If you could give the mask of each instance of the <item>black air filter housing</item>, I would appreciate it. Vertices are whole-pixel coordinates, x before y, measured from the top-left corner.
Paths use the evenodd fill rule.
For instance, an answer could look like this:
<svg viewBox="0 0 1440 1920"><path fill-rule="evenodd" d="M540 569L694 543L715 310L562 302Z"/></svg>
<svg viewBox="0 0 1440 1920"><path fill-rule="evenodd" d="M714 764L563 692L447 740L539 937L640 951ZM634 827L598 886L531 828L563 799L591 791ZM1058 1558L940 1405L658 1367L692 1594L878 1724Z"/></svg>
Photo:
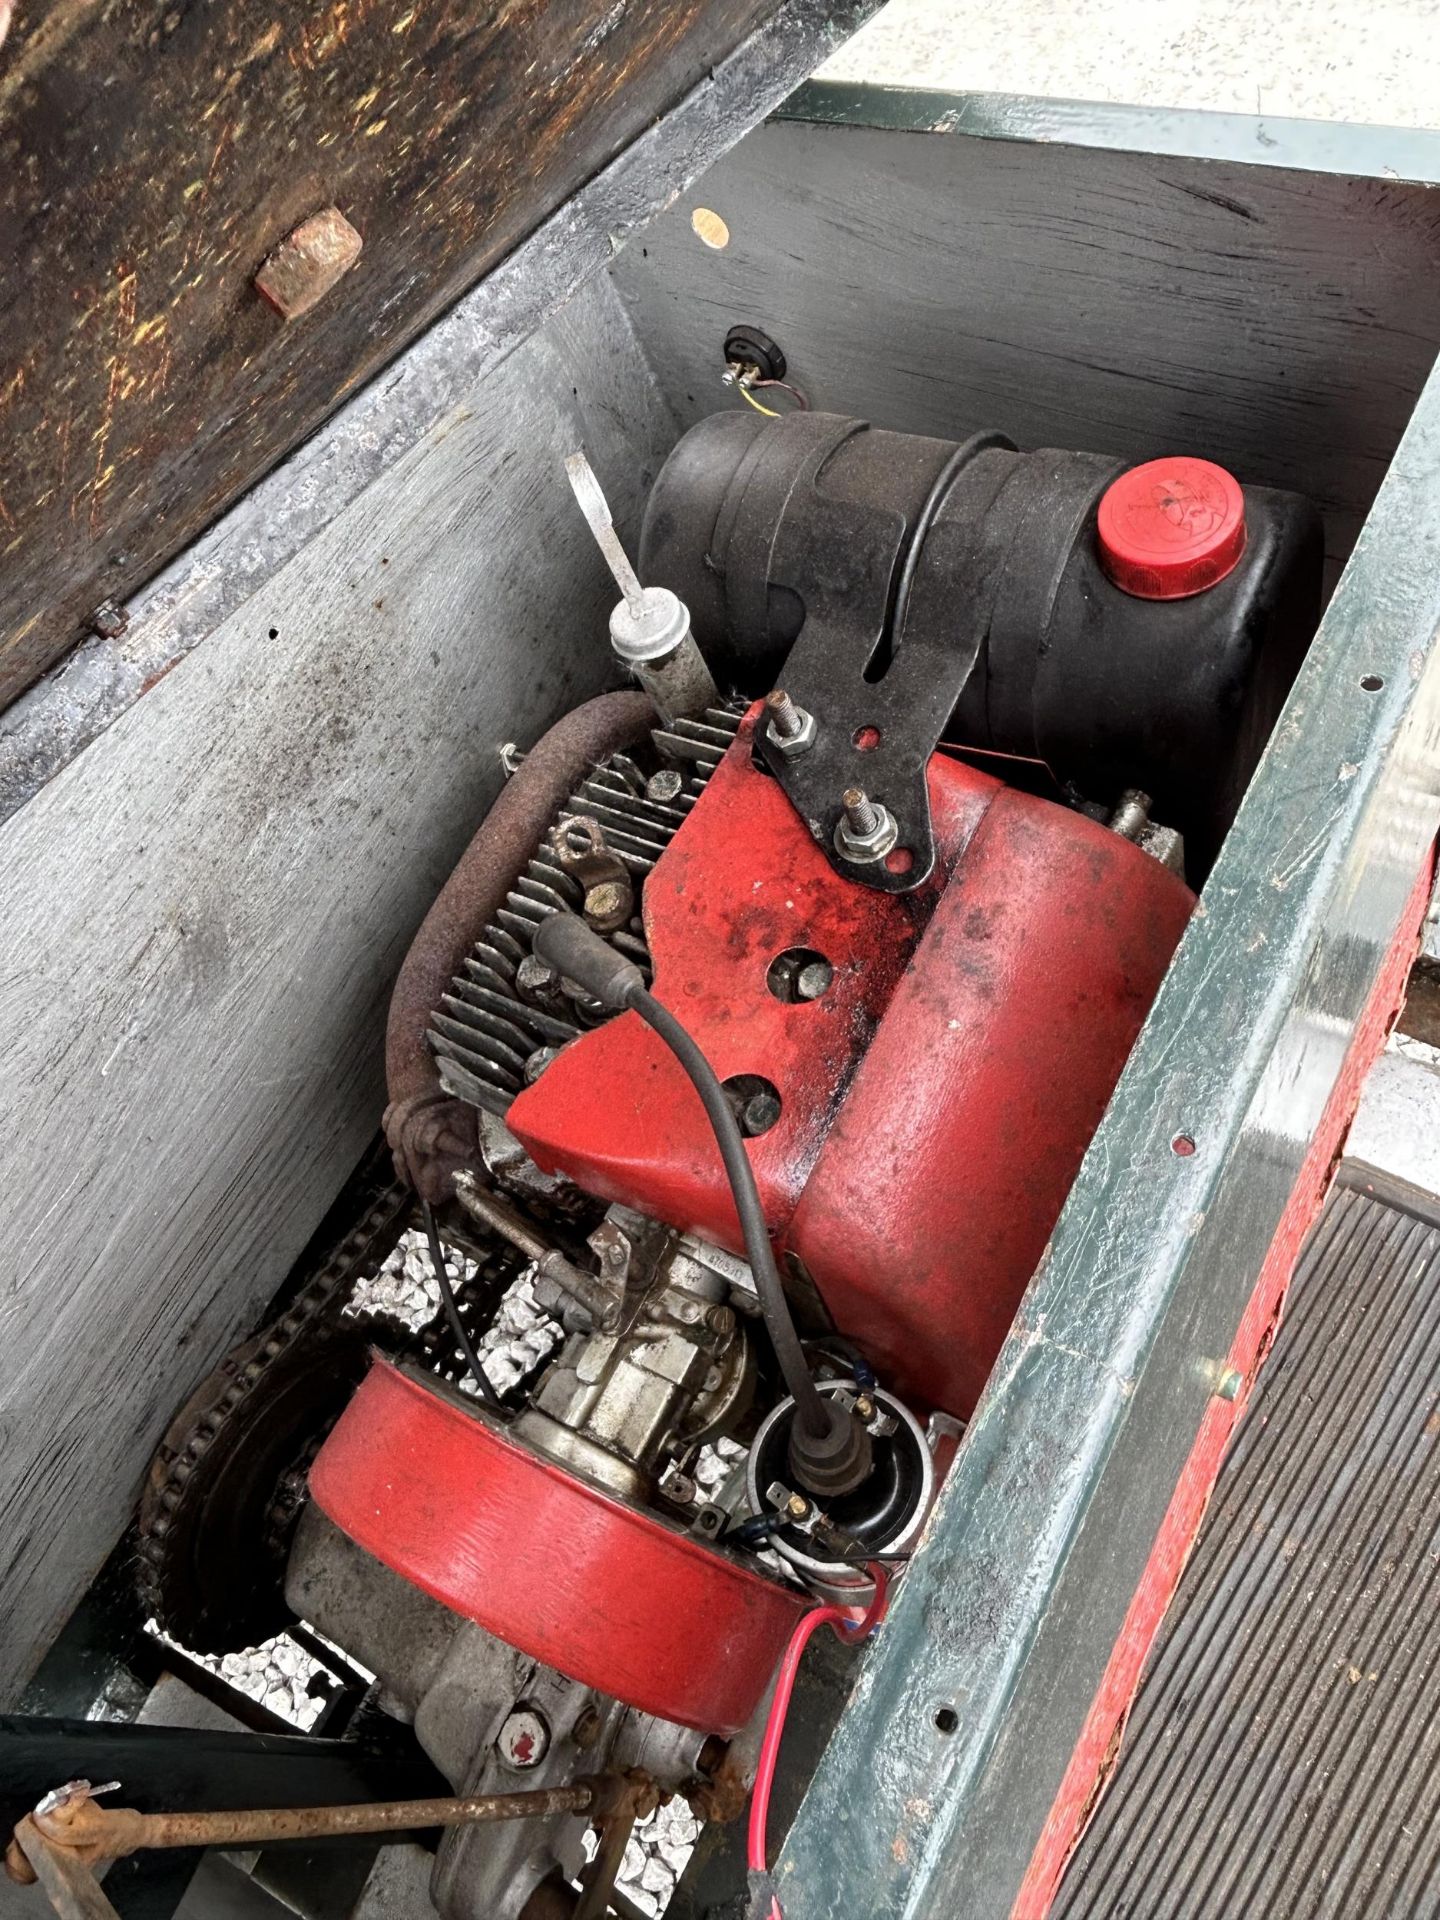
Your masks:
<svg viewBox="0 0 1440 1920"><path fill-rule="evenodd" d="M778 679L830 729L841 750L834 780L875 790L879 761L847 743L870 729L903 726L917 708L937 739L1044 761L1059 781L1106 805L1132 786L1152 795L1156 816L1185 833L1193 875L1204 875L1227 829L1319 619L1323 549L1318 513L1296 493L1238 485L1213 464L1187 456L1140 467L1108 455L1046 448L1022 454L998 432L980 431L958 442L893 433L839 416L800 413L778 420L725 412L701 421L676 446L652 490L642 536L641 573L684 598L713 668L755 694ZM1146 542L1159 533L1154 566L1147 564Z"/></svg>

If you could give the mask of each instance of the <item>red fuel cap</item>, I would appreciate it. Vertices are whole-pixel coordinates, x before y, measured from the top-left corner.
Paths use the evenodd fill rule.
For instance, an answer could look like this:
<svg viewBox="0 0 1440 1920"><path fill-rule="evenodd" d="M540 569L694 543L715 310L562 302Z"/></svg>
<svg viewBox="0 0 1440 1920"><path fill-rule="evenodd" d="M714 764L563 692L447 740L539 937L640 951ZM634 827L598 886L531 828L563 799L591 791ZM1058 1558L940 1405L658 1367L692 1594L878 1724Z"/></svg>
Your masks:
<svg viewBox="0 0 1440 1920"><path fill-rule="evenodd" d="M1202 592L1228 576L1243 555L1246 539L1243 495L1239 484L1224 468L1201 458L1180 456L1139 464L1115 480L1103 495L1098 512L1099 553L1105 572L1119 588L1138 597L1155 600L1177 599Z"/></svg>

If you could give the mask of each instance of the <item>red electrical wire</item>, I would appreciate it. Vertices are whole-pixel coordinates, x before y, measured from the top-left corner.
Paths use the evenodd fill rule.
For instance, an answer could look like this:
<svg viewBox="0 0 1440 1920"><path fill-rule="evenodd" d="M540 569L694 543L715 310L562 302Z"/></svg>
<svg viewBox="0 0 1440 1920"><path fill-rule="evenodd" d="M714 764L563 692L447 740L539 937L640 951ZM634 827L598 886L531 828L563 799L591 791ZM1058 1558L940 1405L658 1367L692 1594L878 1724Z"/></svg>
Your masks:
<svg viewBox="0 0 1440 1920"><path fill-rule="evenodd" d="M852 1611L833 1605L820 1605L803 1616L793 1631L782 1659L762 1741L752 1795L748 1830L747 1865L751 1875L767 1876L766 1833L769 1804L783 1731L801 1657L813 1634L824 1624L833 1624L840 1639L856 1642L867 1637L884 1617L888 1598L888 1576L880 1562L870 1562L867 1567L874 1584L873 1597L864 1615L857 1622ZM772 1892L769 1920L784 1920L778 1899Z"/></svg>

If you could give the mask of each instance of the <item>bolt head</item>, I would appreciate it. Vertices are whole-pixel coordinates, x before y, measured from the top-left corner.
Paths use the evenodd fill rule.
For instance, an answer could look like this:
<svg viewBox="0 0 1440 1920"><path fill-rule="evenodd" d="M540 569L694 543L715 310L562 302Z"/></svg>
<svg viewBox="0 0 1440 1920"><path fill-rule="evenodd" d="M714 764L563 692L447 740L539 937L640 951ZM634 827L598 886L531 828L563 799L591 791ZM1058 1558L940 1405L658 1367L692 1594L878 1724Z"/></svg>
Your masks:
<svg viewBox="0 0 1440 1920"><path fill-rule="evenodd" d="M833 979L833 969L828 961L810 962L799 970L795 983L795 991L800 1001L810 1002L822 997L829 987Z"/></svg>
<svg viewBox="0 0 1440 1920"><path fill-rule="evenodd" d="M517 1771L525 1771L537 1766L544 1758L550 1743L550 1730L544 1718L533 1708L519 1707L512 1711L502 1726L495 1746L503 1764Z"/></svg>
<svg viewBox="0 0 1440 1920"><path fill-rule="evenodd" d="M608 881L592 887L585 894L583 911L585 919L601 931L612 931L622 925L629 916L632 904L630 889L619 881Z"/></svg>
<svg viewBox="0 0 1440 1920"><path fill-rule="evenodd" d="M672 802L680 796L684 785L684 778L678 769L664 768L651 775L646 784L646 795L650 800L664 804Z"/></svg>
<svg viewBox="0 0 1440 1920"><path fill-rule="evenodd" d="M270 307L287 322L308 313L354 265L363 247L362 237L335 207L328 207L306 219L276 247L254 278L255 289Z"/></svg>
<svg viewBox="0 0 1440 1920"><path fill-rule="evenodd" d="M558 977L554 969L538 956L532 954L523 957L516 968L515 983L520 993L527 995L539 995L548 993L557 985Z"/></svg>

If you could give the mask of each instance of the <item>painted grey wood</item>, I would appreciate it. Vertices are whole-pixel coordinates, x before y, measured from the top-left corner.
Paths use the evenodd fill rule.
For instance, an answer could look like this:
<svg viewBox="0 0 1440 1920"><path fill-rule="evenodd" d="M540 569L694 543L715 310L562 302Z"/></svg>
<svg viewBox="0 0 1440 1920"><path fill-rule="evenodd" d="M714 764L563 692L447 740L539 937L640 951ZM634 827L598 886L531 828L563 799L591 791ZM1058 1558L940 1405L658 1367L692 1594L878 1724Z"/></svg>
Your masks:
<svg viewBox="0 0 1440 1920"><path fill-rule="evenodd" d="M562 455L584 442L626 528L673 430L613 292L602 278L512 356L0 831L0 1038L5 1166L0 1198L0 1700L8 1704L125 1524L149 1452L173 1409L272 1293L379 1123L383 1018L390 982L410 936L499 784L498 743L522 741L609 679L606 579L564 478Z"/></svg>
<svg viewBox="0 0 1440 1920"><path fill-rule="evenodd" d="M1440 344L1440 192L1422 183L1012 137L980 138L962 134L949 96L935 96L931 134L779 120L756 131L705 176L613 269L674 405L686 422L734 400L718 384L723 333L737 319L761 325L784 346L793 378L820 408L858 414L889 427L959 436L981 425L999 428L1023 446L1054 444L1145 458L1180 448L1217 458L1250 482L1300 488L1325 508L1334 558L1347 555ZM714 252L694 238L689 215L703 203L729 222L730 245ZM902 95L908 126L922 123L929 96ZM1111 109L1114 142L1124 138L1125 113Z"/></svg>

